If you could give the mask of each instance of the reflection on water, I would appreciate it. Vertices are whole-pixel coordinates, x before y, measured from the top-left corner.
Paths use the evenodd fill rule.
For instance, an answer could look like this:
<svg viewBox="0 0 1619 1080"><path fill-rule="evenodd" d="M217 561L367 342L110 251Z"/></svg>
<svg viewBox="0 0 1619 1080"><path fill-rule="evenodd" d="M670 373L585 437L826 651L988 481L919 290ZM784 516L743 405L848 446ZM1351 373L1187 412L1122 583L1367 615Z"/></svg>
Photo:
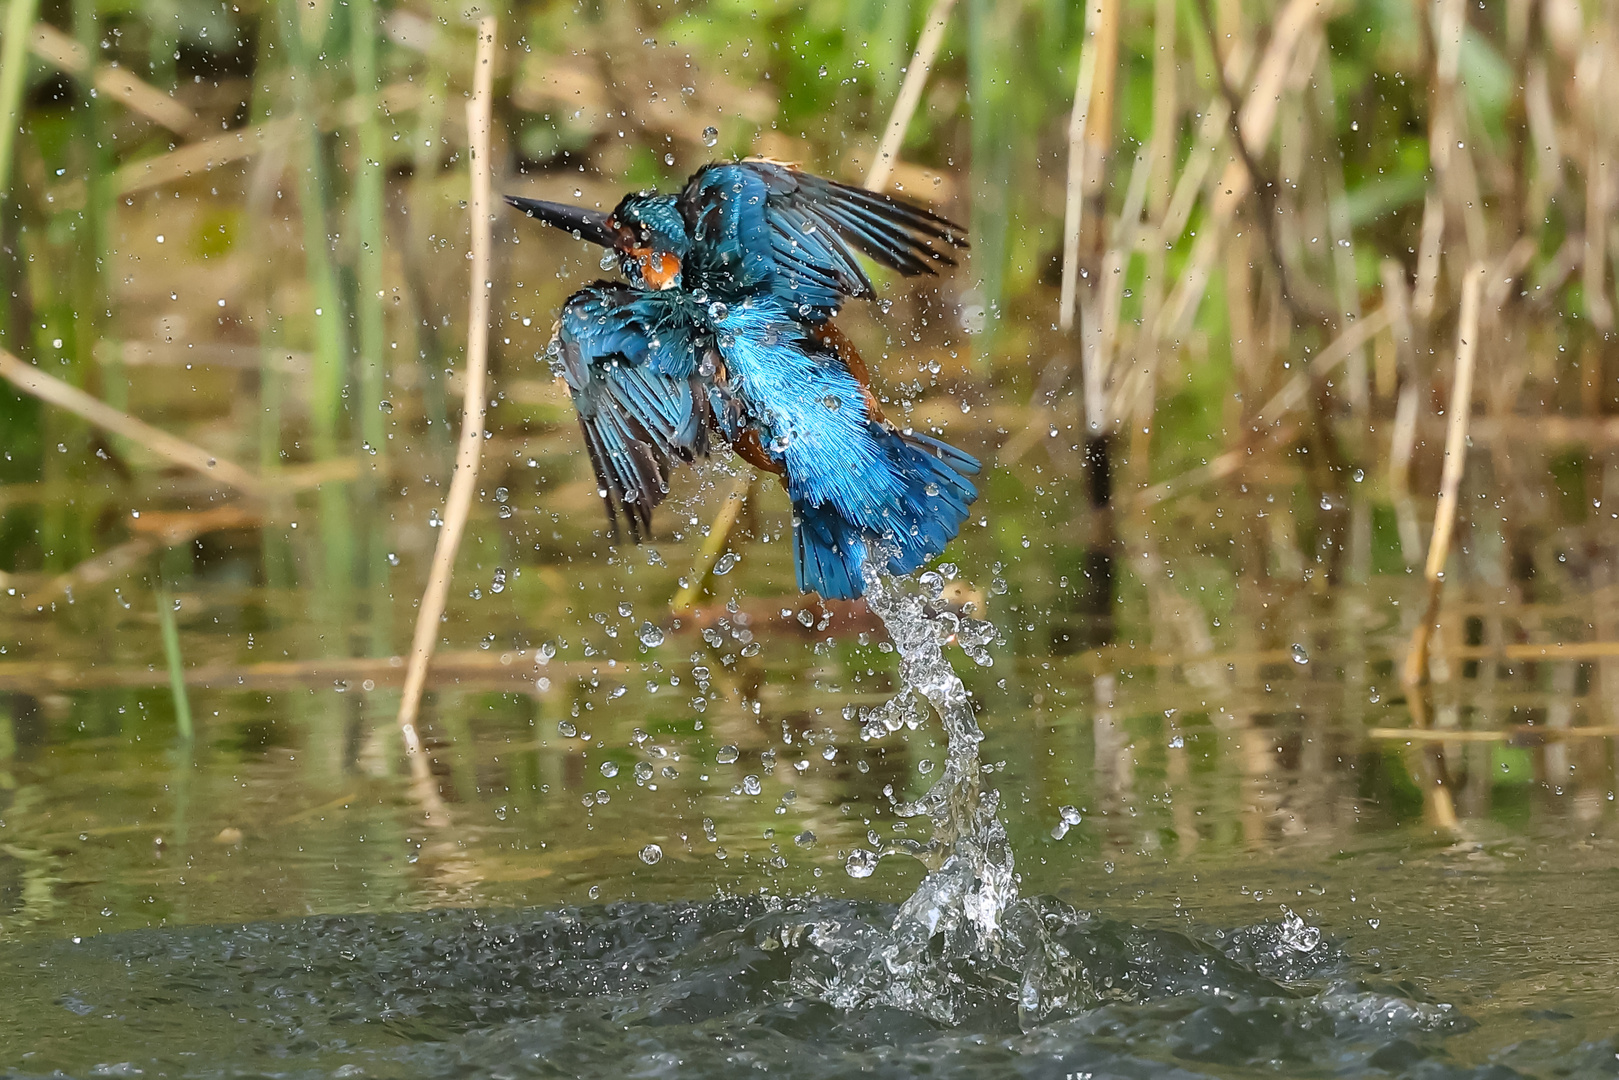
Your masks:
<svg viewBox="0 0 1619 1080"><path fill-rule="evenodd" d="M343 479L256 508L214 507L185 480L142 480L142 518L107 527L101 553L58 568L17 541L0 592L0 963L18 974L75 938L106 938L101 950L189 948L176 926L436 909L787 896L897 901L918 885L922 866L884 858L867 878L848 875L851 854L926 845L926 829L895 809L925 794L951 760L932 723L863 739L861 723L899 689L898 665L879 622L863 605L816 606L792 594L785 502L765 489L750 498L732 560L698 610L674 619L668 610L729 480L722 468L674 499L669 532L640 550L607 547L585 467L543 395L496 437L422 719L449 822L430 825L413 799L394 726L401 646L432 542L441 489L406 462L368 498ZM1414 1008L1445 1002L1480 1026L1313 1047L1358 1069L1399 1039L1419 1048L1403 1068L1505 1059L1534 1071L1611 1037L1618 942L1604 913L1615 870L1614 749L1619 693L1614 467L1605 452L1568 458L1550 489L1524 483L1549 453L1516 433L1479 423L1436 649L1432 708L1461 823L1453 835L1425 821L1427 742L1412 742L1398 668L1421 598L1419 529L1429 509L1395 501L1375 478L1318 471L1302 453L1261 459L1214 491L1153 504L1125 461L1110 510L1091 509L1088 477L1060 446L1028 450L989 475L984 510L950 554L962 572L937 584L937 609L990 617L1004 637L987 668L947 645L984 733L980 775L1000 794L1024 898L1048 894L1142 934L1175 926L1228 953L1217 933L1297 919L1320 930L1350 974ZM197 737L178 739L155 589L169 589ZM1174 1044L1184 1001L1143 1019L1090 1011L1085 1030L1144 1040ZM38 1045L28 1034L5 1036L0 1061L79 1070L124 1059ZM834 1022L758 990L726 1016L794 1015L802 1041L825 1040ZM819 910L789 949L797 958L878 917ZM37 490L0 492L7 537L32 536L50 503ZM996 446L1001 419L985 407L951 421L950 437L975 450ZM1331 1013L1333 969L1270 1021L1284 1026ZM1068 1020L1035 1023L1015 1049L1090 1046ZM49 1018L79 999L60 987L24 997ZM480 1023L478 1038L531 1048L530 1035ZM68 493L84 508L105 504L93 486ZM360 920L362 937L404 924ZM941 1053L936 1031L915 1052Z"/></svg>

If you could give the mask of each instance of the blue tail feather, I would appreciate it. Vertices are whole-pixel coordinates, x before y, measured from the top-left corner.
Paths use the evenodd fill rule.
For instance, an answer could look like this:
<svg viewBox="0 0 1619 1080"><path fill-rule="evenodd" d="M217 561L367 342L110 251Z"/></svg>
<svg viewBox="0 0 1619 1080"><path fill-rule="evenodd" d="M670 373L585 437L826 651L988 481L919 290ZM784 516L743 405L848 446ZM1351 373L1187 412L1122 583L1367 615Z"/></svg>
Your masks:
<svg viewBox="0 0 1619 1080"><path fill-rule="evenodd" d="M869 547L887 552L886 569L893 574L909 574L943 551L967 518L969 505L978 497L977 489L967 477L981 468L976 459L937 440L912 433L901 434L873 422L870 433L884 450L883 461L902 484L896 498L881 508L881 521L851 522L829 501L817 505L795 504L795 560L800 590L817 592L826 599L856 598L865 591L861 566Z"/></svg>
<svg viewBox="0 0 1619 1080"><path fill-rule="evenodd" d="M866 542L861 530L846 520L829 503L814 507L794 507L795 568L800 591L817 593L824 599L855 599L864 593L862 566L866 553Z"/></svg>

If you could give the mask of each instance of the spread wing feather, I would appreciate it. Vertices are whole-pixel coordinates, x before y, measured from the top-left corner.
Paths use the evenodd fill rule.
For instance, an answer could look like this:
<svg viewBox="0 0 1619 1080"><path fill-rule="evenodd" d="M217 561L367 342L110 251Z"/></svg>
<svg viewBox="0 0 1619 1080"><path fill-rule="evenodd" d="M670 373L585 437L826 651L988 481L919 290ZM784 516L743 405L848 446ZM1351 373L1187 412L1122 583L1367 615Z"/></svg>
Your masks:
<svg viewBox="0 0 1619 1080"><path fill-rule="evenodd" d="M845 297L873 297L874 287L856 259L856 253L907 276L936 272L936 265L955 265L949 249L966 245L959 227L906 200L817 177L780 162L753 160L707 166L692 177L678 200L695 245L687 260L687 281L701 280L711 291L764 286L817 321L831 316Z"/></svg>
<svg viewBox="0 0 1619 1080"><path fill-rule="evenodd" d="M656 333L655 296L614 283L597 283L573 295L564 306L552 347L553 366L567 384L578 413L587 448L615 537L621 511L636 543L651 533L651 512L666 496L672 460L688 461L707 452L708 397L693 368L683 337Z"/></svg>

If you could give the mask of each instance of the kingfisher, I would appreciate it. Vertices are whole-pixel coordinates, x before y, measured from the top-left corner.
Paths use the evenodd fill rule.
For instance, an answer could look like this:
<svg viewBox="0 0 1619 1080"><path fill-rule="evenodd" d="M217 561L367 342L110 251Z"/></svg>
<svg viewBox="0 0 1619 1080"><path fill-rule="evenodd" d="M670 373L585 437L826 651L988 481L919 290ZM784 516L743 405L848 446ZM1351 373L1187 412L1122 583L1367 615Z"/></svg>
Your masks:
<svg viewBox="0 0 1619 1080"><path fill-rule="evenodd" d="M832 321L846 299L872 300L877 292L858 260L860 254L905 276L937 273L964 242L960 227L907 200L827 180L778 161L749 159L706 165L677 193L637 192L625 196L612 212L511 196L506 201L529 216L606 248L602 266L619 268L623 281L595 281L566 300L547 351L553 370L569 387L615 540L621 513L635 543L650 535L652 511L667 494L672 465L707 456L716 433L746 462L779 478L791 501L797 587L830 600L862 596L868 558L894 574L910 573L938 554L959 531L978 492L970 478L981 470L976 458L926 434L897 426L884 416L864 362Z"/></svg>

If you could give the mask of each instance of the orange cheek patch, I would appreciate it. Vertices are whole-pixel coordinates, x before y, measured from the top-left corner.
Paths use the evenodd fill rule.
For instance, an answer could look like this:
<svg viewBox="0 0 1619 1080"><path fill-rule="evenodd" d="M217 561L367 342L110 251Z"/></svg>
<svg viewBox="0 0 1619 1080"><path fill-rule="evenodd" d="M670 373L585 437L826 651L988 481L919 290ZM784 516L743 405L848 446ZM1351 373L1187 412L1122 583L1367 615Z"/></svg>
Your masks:
<svg viewBox="0 0 1619 1080"><path fill-rule="evenodd" d="M642 269L643 277L653 288L661 290L674 285L674 280L681 270L681 262L674 256L667 253L653 253L640 254L638 260Z"/></svg>

